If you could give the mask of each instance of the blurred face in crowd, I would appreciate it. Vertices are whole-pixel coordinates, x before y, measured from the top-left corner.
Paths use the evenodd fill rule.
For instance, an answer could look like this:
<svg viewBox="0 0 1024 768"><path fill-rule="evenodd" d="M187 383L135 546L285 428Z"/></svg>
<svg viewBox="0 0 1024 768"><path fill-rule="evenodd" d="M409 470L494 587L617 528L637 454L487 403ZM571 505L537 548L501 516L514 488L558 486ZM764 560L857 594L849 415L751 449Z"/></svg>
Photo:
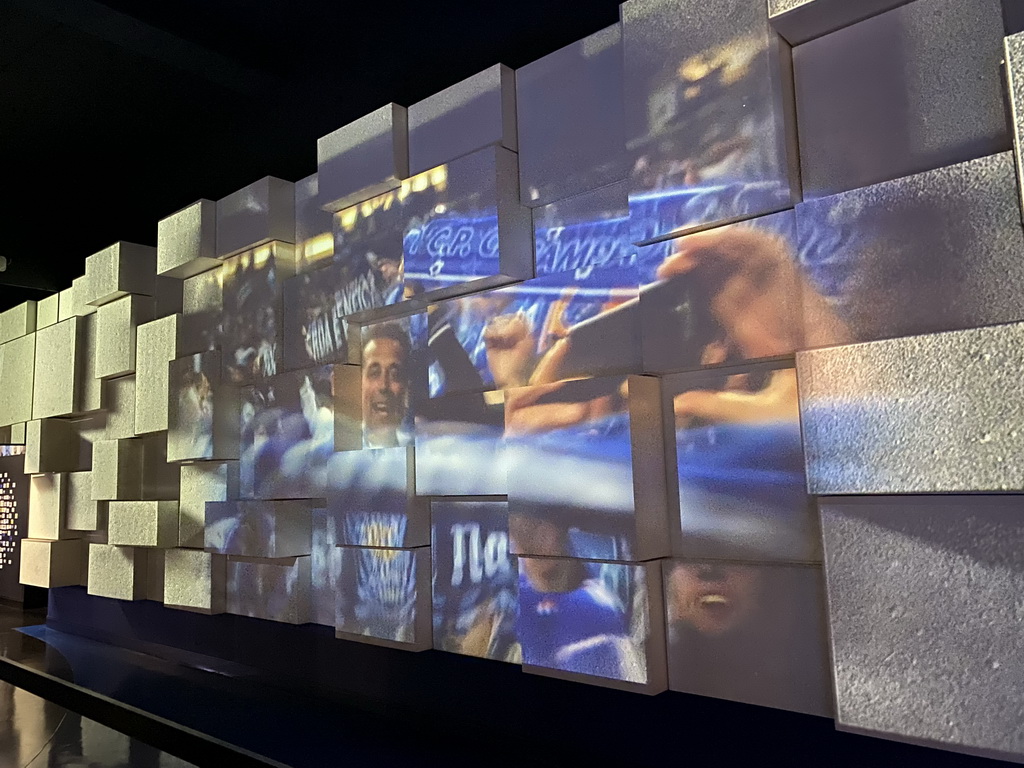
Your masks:
<svg viewBox="0 0 1024 768"><path fill-rule="evenodd" d="M669 576L669 608L671 620L687 622L702 634L712 636L721 635L742 624L752 612L760 595L760 584L756 570L748 566L711 563L682 563L675 566Z"/></svg>
<svg viewBox="0 0 1024 768"><path fill-rule="evenodd" d="M367 431L374 434L394 433L403 422L407 408L408 371L405 351L397 340L389 338L377 338L369 340L363 351L362 395L364 420Z"/></svg>

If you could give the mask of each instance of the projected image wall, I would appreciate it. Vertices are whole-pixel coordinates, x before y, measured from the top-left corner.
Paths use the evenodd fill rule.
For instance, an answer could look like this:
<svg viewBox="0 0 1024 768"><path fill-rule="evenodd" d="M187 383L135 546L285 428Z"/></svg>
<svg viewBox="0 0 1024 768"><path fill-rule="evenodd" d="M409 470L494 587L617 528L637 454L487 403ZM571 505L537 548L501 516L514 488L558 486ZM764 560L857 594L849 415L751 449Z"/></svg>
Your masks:
<svg viewBox="0 0 1024 768"><path fill-rule="evenodd" d="M295 183L266 176L219 201L200 201L162 220L156 249L123 243L90 257L84 275L54 303L26 304L0 315L0 434L22 437L34 489L20 568L23 583L270 621L331 627L337 641L470 656L545 676L651 694L672 691L832 717L844 729L1015 759L1024 755L1020 731L980 702L997 689L1007 712L1021 712L1018 601L1021 496L1024 492L1024 232L1014 116L1024 110L1024 42L999 0L875 3L865 19L828 0L627 0L619 23L515 71L496 65L408 108L390 103L320 139L316 173ZM885 55L866 63L862 51L884 44ZM951 60L971 75L951 76Z"/></svg>

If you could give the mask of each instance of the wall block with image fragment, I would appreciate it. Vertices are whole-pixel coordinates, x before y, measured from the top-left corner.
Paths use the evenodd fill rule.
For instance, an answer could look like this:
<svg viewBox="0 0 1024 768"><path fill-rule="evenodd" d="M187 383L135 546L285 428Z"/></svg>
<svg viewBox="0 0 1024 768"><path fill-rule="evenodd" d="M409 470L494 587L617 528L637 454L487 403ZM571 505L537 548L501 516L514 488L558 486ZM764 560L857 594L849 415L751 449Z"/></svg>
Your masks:
<svg viewBox="0 0 1024 768"><path fill-rule="evenodd" d="M310 602L311 560L309 556L270 559L230 556L227 563L227 589L226 612L238 615L291 624L303 624L310 620Z"/></svg>
<svg viewBox="0 0 1024 768"><path fill-rule="evenodd" d="M325 211L320 207L318 192L319 188L318 175L314 174L294 183L295 217L295 234L294 239L295 249L296 271L300 273L314 270L330 261L334 255L333 216L330 211Z"/></svg>
<svg viewBox="0 0 1024 768"><path fill-rule="evenodd" d="M336 637L415 651L427 650L432 647L431 630L430 549L426 547L415 549L344 547L337 547L339 558L336 593Z"/></svg>
<svg viewBox="0 0 1024 768"><path fill-rule="evenodd" d="M209 552L247 557L275 559L308 556L311 552L311 506L309 502L293 501L228 501L224 502L207 502L205 509L205 549Z"/></svg>
<svg viewBox="0 0 1024 768"><path fill-rule="evenodd" d="M242 385L276 375L283 359L282 338L283 318L282 290L284 282L294 274L294 245L275 241L226 259L220 271L222 282L222 300L219 330L219 347L221 351L225 382L230 385Z"/></svg>
<svg viewBox="0 0 1024 768"><path fill-rule="evenodd" d="M206 502L225 502L239 497L239 462L198 462L190 464L183 464L180 468L179 519L178 546L189 548L203 548L205 543Z"/></svg>
<svg viewBox="0 0 1024 768"><path fill-rule="evenodd" d="M628 0L622 7L626 132L630 163L630 215L634 242L640 243L782 210L800 198L791 90L791 57L789 46L770 29L766 2L743 0Z"/></svg>
<svg viewBox="0 0 1024 768"><path fill-rule="evenodd" d="M512 553L519 555L634 561L666 556L669 551L665 451L660 380L652 377L632 376L575 380L508 391L505 400L506 451Z"/></svg>
<svg viewBox="0 0 1024 768"><path fill-rule="evenodd" d="M673 469L671 528L674 554L688 558L733 560L744 562L821 562L820 535L816 511L806 489L805 460L801 435L797 374L791 363L749 365L666 376L662 382Z"/></svg>
<svg viewBox="0 0 1024 768"><path fill-rule="evenodd" d="M579 193L533 209L535 264L537 276L575 271L585 275L587 269L609 267L627 268L636 261L636 249L631 240L628 203L628 182L619 181L595 189Z"/></svg>
<svg viewBox="0 0 1024 768"><path fill-rule="evenodd" d="M497 64L411 106L407 110L408 130L409 174L415 175L492 144L498 144L513 151L517 148L515 72L505 65Z"/></svg>
<svg viewBox="0 0 1024 768"><path fill-rule="evenodd" d="M219 345L222 320L225 268L222 264L216 268L182 280L182 323L181 354L196 354L216 349Z"/></svg>
<svg viewBox="0 0 1024 768"><path fill-rule="evenodd" d="M1004 30L1001 0L917 0L799 46L792 51L804 200L822 197L1010 149L1010 139L1001 72ZM876 2L844 4L865 11Z"/></svg>
<svg viewBox="0 0 1024 768"><path fill-rule="evenodd" d="M367 448L387 448L408 446L414 443L416 410L426 399L429 361L432 356L427 349L428 316L425 312L401 318L362 326L360 330L362 445Z"/></svg>
<svg viewBox="0 0 1024 768"><path fill-rule="evenodd" d="M335 212L396 188L409 174L407 111L405 107L391 103L317 140L317 169L320 205L326 210Z"/></svg>
<svg viewBox="0 0 1024 768"><path fill-rule="evenodd" d="M797 355L800 400L809 492L816 494L946 493L966 491L1024 491L1024 429L1024 401L1019 371L1024 364L1024 323L920 336L802 352Z"/></svg>
<svg viewBox="0 0 1024 768"><path fill-rule="evenodd" d="M215 258L223 259L274 241L290 243L294 237L295 229L294 189L292 183L271 176L267 176L217 201L215 227L216 247Z"/></svg>
<svg viewBox="0 0 1024 768"><path fill-rule="evenodd" d="M833 711L826 615L824 579L821 567L705 560L664 560L664 582L667 623L669 687L676 691L831 717Z"/></svg>
<svg viewBox="0 0 1024 768"><path fill-rule="evenodd" d="M328 509L313 509L311 529L311 564L310 619L311 623L332 627L335 625L337 580L340 563L340 555L338 549L338 517Z"/></svg>
<svg viewBox="0 0 1024 768"><path fill-rule="evenodd" d="M660 693L667 688L664 618L660 561L637 564L612 563L574 559L519 557L519 605L516 632L521 647L523 670L531 673L650 694Z"/></svg>
<svg viewBox="0 0 1024 768"><path fill-rule="evenodd" d="M1024 242L1013 155L1006 152L798 205L796 209L800 258L805 274L803 304L805 346L814 347L960 329L1024 320L1024 262L1019 258Z"/></svg>
<svg viewBox="0 0 1024 768"><path fill-rule="evenodd" d="M623 95L622 31L617 23L516 70L518 136L520 160L520 195L524 206L541 206L622 180L628 173L624 120Z"/></svg>
<svg viewBox="0 0 1024 768"><path fill-rule="evenodd" d="M1024 703L1019 682L1022 676L1020 598L1024 585L1024 516L1021 496L972 496L821 499L838 728L1017 761L1024 750L1024 733L1020 726Z"/></svg>
<svg viewBox="0 0 1024 768"><path fill-rule="evenodd" d="M157 271L159 275L179 279L188 278L218 266L216 233L217 217L217 202L202 199L158 221L157 233Z"/></svg>
<svg viewBox="0 0 1024 768"><path fill-rule="evenodd" d="M431 549L433 564L432 592L433 618L433 647L439 650L521 664L521 654L515 628L518 611L518 567L516 558L509 553L508 502L493 500L474 500L460 501L434 500L431 505L432 529Z"/></svg>
<svg viewBox="0 0 1024 768"><path fill-rule="evenodd" d="M186 461L239 459L239 390L223 384L220 352L211 351L176 359L169 364L167 460L171 462Z"/></svg>

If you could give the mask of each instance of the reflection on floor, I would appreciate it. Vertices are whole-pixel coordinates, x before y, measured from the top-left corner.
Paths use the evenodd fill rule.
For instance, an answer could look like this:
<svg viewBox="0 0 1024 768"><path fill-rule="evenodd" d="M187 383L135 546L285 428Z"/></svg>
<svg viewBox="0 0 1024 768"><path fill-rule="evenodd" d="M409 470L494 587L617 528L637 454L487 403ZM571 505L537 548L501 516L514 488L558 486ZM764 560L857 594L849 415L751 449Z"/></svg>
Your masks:
<svg viewBox="0 0 1024 768"><path fill-rule="evenodd" d="M190 768L191 764L7 683L0 680L0 766L7 768L167 768Z"/></svg>

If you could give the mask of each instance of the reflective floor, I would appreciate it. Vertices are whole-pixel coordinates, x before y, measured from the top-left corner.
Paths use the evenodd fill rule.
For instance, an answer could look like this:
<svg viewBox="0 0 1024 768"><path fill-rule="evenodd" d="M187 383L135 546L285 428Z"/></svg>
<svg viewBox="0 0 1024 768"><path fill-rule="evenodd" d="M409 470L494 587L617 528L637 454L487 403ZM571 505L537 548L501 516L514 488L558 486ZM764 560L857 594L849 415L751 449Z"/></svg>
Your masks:
<svg viewBox="0 0 1024 768"><path fill-rule="evenodd" d="M129 768L190 768L191 764L3 681L0 681L0 766L7 768Z"/></svg>

